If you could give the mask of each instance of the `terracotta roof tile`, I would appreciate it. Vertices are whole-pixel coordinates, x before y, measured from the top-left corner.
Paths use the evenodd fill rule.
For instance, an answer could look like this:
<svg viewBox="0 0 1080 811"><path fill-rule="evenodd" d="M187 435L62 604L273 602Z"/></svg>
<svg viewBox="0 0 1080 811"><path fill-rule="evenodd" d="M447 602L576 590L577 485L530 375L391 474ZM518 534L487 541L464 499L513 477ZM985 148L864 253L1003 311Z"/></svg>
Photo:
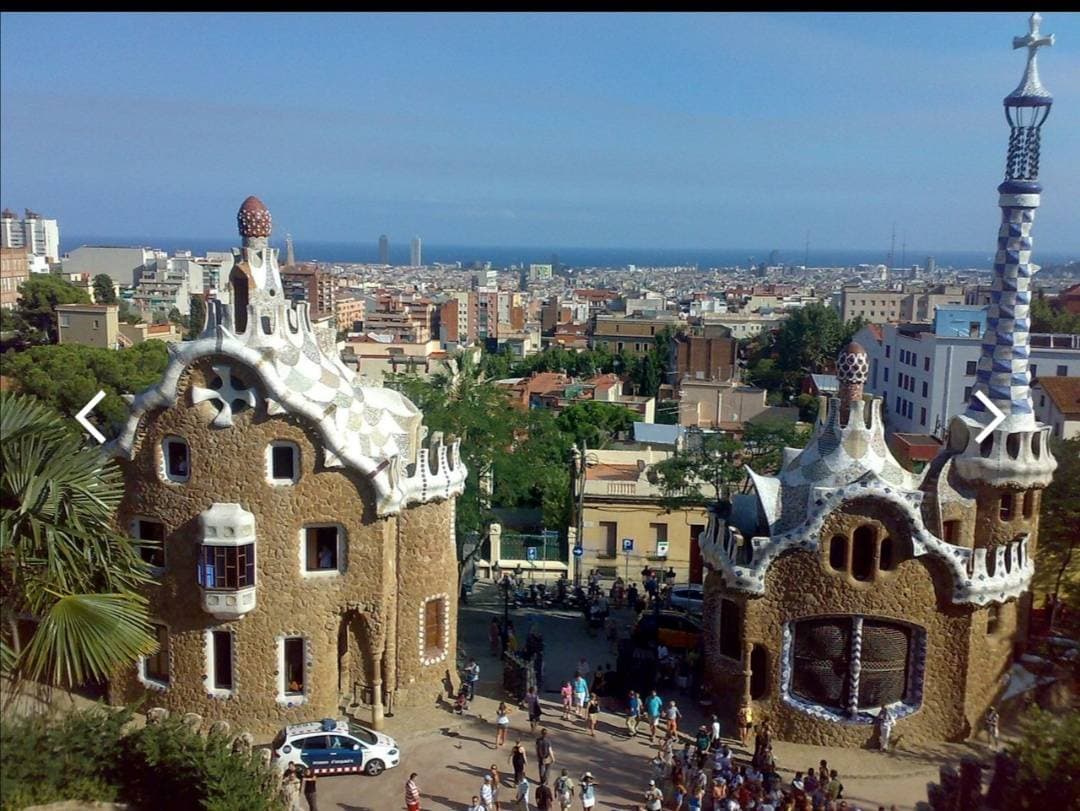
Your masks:
<svg viewBox="0 0 1080 811"><path fill-rule="evenodd" d="M1067 418L1080 418L1080 377L1040 377L1038 384L1041 388L1051 399L1059 411Z"/></svg>

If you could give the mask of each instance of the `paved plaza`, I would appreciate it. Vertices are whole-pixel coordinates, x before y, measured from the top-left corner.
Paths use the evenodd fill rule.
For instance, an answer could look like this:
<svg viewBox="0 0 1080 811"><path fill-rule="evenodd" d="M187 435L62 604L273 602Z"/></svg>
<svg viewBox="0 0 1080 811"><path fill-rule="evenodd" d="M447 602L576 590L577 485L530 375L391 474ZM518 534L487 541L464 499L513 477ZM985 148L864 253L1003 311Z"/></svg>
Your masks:
<svg viewBox="0 0 1080 811"><path fill-rule="evenodd" d="M464 716L454 715L445 702L410 711L387 720L386 732L397 739L404 755L400 766L376 778L351 775L320 780L320 808L381 811L404 808L403 785L411 772L417 772L425 809L464 809L479 789L487 769L494 763L504 776L501 799L512 799L510 749L520 739L528 755L527 776L534 785L537 778L534 742L524 710L514 709L506 746L494 749L494 711L503 696L500 661L489 653L487 630L492 615L502 616L501 604L490 587L478 591L470 606L461 608L460 644L467 655L476 657L482 672L476 700ZM544 719L556 755L552 779L565 767L576 784L584 770L593 772L598 786L598 809L634 809L641 801L650 777L650 760L655 751L642 731L634 741L628 738L619 707L604 706L595 738L589 736L582 721L562 722L558 691L562 679L570 676L579 657L584 655L592 666L616 663L613 648L601 635L589 636L580 612L513 610L510 615L521 639L533 621L539 625L545 641ZM799 770L815 766L822 757L840 771L849 803L874 810L880 805L909 809L926 800L926 784L937 780L939 764L948 759L957 762L963 754L988 752L982 744L948 744L886 754L868 750L845 750L774 742L774 752L785 784ZM692 732L705 717L686 695L664 693L664 699L675 698L684 714L681 731ZM746 751L728 738L737 755Z"/></svg>

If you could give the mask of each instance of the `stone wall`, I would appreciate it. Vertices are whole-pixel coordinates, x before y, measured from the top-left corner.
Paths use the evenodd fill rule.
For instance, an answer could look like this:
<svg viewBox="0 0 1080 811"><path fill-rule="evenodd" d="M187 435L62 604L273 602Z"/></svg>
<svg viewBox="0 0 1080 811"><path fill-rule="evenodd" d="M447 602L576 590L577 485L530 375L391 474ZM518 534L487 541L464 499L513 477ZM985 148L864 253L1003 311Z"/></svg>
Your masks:
<svg viewBox="0 0 1080 811"><path fill-rule="evenodd" d="M127 489L117 517L120 528L127 529L136 516L165 524L166 567L159 584L148 589L151 619L169 627L170 681L166 690L153 689L152 702L173 710L197 711L209 721L225 719L261 735L273 734L285 724L339 716L339 698L379 683L385 645L416 646L417 617L406 618L397 608L412 599L412 586L403 587L396 572L425 571L423 566L397 564L398 555L432 562L416 587L447 592L450 570L456 583L452 538L446 517L453 514L451 502L405 509L403 517L377 518L372 490L361 475L347 468L325 468L317 433L302 420L286 415L268 416L261 390L254 408L235 414L232 428L214 428L209 424L218 411L214 401L191 406L190 385L208 386L212 365L228 360L203 358L184 374L176 407L151 413L143 421L133 460L121 462ZM195 570L200 540L199 514L216 502L234 502L255 515L256 555L256 607L241 618L223 622L203 610ZM302 560L302 527L314 523L337 523L346 537L343 573L304 574ZM206 632L214 628L234 633L234 691L229 697L214 697L204 684L208 671ZM279 637L304 636L308 661L304 697L281 697ZM300 478L290 486L273 485L267 479L266 447L271 440L290 440L300 446ZM185 483L164 482L160 473L162 440L170 434L185 438L190 450L190 479ZM117 674L111 683L110 699L115 702L136 700L147 691L133 668ZM401 683L429 679L414 659L403 659L395 675ZM251 386L257 376L233 361L233 371ZM450 587L449 627L456 625L456 595ZM408 517L414 510L424 517L413 522ZM453 635L447 640L453 662Z"/></svg>

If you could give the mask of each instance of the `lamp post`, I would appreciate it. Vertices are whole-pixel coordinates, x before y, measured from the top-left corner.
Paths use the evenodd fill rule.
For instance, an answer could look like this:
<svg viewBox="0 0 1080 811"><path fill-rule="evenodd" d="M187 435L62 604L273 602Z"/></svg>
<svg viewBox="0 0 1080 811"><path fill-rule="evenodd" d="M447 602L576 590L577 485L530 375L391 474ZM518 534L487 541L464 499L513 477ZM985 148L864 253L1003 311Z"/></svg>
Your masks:
<svg viewBox="0 0 1080 811"><path fill-rule="evenodd" d="M501 632L501 649L504 656L507 650L508 638L510 576L508 572L504 572L500 584L503 594L504 610L502 627Z"/></svg>
<svg viewBox="0 0 1080 811"><path fill-rule="evenodd" d="M574 445L572 451L575 469L577 488L576 496L577 518L576 524L577 528L576 545L583 548L584 512L585 487L588 467L599 463L599 458L595 453L589 454L586 444L583 440L581 451ZM574 556L575 560L574 565L574 588L580 586L582 562L582 557Z"/></svg>

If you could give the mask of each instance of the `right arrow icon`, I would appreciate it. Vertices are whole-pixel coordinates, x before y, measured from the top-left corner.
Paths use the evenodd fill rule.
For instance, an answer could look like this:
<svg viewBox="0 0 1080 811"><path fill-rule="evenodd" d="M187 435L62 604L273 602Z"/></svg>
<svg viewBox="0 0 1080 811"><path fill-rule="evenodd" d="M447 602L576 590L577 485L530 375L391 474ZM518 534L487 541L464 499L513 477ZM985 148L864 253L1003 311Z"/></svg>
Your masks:
<svg viewBox="0 0 1080 811"><path fill-rule="evenodd" d="M993 416L993 420L976 436L976 442L980 443L999 425L1005 420L1006 414L989 399L984 392L980 390L975 393L976 398L980 400L986 408Z"/></svg>

